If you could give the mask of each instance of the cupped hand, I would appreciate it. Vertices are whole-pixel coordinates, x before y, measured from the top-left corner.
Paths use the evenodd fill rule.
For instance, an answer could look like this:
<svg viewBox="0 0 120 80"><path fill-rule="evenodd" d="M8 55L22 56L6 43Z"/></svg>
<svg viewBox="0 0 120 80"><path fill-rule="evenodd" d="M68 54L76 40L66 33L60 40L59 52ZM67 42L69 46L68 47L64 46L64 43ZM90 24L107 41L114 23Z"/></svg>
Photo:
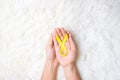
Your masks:
<svg viewBox="0 0 120 80"><path fill-rule="evenodd" d="M64 28L56 28L53 35L53 39L55 47L56 54L58 61L61 65L63 67L64 67L74 64L77 56L77 51L75 43L72 38L72 36L70 32L69 31L65 31ZM68 35L68 38L66 42L65 47L67 48L68 52L67 56L61 56L60 53L60 47L61 47L59 43L57 42L56 37L58 35L62 41L63 39L66 34Z"/></svg>
<svg viewBox="0 0 120 80"><path fill-rule="evenodd" d="M56 56L55 52L56 54L55 50L55 46L53 40L52 34L51 33L50 38L48 42L46 50L47 56L47 61L48 61L53 64L58 65L59 64L57 59Z"/></svg>

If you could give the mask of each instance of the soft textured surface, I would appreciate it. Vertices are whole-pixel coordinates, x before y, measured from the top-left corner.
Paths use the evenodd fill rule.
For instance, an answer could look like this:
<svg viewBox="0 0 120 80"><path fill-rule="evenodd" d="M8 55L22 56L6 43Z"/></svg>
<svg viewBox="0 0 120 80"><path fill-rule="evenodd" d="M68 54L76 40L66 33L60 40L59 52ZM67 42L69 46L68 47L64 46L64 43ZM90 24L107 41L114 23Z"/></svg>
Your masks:
<svg viewBox="0 0 120 80"><path fill-rule="evenodd" d="M49 36L49 35L53 30L56 27L63 27L66 29L71 31L78 46L79 60L78 58L77 65L80 73L83 80L120 80L120 0L0 0L0 80L40 80L46 57L45 53L45 49ZM58 80L65 80L64 72L63 71L62 67L59 67L58 74Z"/></svg>

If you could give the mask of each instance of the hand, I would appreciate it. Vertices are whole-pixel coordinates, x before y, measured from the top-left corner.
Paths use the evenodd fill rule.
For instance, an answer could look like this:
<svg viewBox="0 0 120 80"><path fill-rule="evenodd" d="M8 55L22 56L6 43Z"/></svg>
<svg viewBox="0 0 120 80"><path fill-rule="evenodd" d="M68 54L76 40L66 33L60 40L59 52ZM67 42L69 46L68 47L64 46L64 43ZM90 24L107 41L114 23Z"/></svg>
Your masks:
<svg viewBox="0 0 120 80"><path fill-rule="evenodd" d="M62 27L61 29L57 28L57 30L56 28L54 34L51 34L51 36L49 40L49 42L47 46L46 53L47 51L47 60L44 67L43 73L41 79L42 80L56 80L57 70L59 62L63 67L65 72L66 78L68 80L80 80L79 74L77 68L74 64L74 63L76 59L76 54L77 54L76 50L76 46L74 42L70 33L71 32L65 31ZM65 34L68 34L68 40L67 40L65 45L68 51L68 52L67 56L64 57L60 55L60 46L57 42L56 39L56 35L58 35L62 41Z"/></svg>
<svg viewBox="0 0 120 80"><path fill-rule="evenodd" d="M58 61L56 57L55 51L55 47L53 41L52 35L51 33L50 38L46 49L47 57L47 61L55 65L58 65Z"/></svg>
<svg viewBox="0 0 120 80"><path fill-rule="evenodd" d="M42 75L41 80L56 80L57 71L58 65L58 60L56 58L55 49L53 41L52 34L51 35L46 49L47 57L47 58L44 68Z"/></svg>
<svg viewBox="0 0 120 80"><path fill-rule="evenodd" d="M56 55L59 63L60 63L62 67L66 67L70 65L73 65L75 61L77 56L77 52L75 42L73 40L70 32L64 30L64 28L56 28L53 35L54 35L53 38L55 46ZM58 35L62 41L63 39L66 33L67 35L68 33L68 39L65 45L68 51L68 52L67 56L64 56L64 57L60 55L60 45L56 40L56 35Z"/></svg>

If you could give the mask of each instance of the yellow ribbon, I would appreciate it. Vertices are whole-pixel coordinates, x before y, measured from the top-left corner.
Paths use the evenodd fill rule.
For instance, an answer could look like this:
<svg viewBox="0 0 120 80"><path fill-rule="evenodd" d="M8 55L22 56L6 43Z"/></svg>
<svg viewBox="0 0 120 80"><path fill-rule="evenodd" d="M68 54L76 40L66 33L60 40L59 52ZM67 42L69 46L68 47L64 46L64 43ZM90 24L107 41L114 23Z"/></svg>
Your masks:
<svg viewBox="0 0 120 80"><path fill-rule="evenodd" d="M67 48L66 48L65 44L68 38L68 35L66 34L63 39L62 41L57 34L56 39L57 41L60 45L60 55L63 56L67 56L68 52Z"/></svg>

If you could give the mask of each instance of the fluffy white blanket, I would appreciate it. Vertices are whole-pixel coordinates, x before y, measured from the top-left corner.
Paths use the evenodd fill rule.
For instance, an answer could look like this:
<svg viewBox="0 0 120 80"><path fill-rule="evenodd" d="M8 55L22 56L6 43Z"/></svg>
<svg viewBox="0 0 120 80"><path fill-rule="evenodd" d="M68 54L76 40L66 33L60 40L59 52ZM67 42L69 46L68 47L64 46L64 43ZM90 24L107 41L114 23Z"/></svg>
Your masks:
<svg viewBox="0 0 120 80"><path fill-rule="evenodd" d="M46 57L45 50L46 45L49 37L49 35L53 30L56 27L63 27L66 29L71 31L77 44L78 48L79 60L78 58L77 65L80 73L83 80L120 80L120 0L0 0L0 80L40 80ZM64 72L63 71L62 67L59 67L58 74L58 80L65 80Z"/></svg>

